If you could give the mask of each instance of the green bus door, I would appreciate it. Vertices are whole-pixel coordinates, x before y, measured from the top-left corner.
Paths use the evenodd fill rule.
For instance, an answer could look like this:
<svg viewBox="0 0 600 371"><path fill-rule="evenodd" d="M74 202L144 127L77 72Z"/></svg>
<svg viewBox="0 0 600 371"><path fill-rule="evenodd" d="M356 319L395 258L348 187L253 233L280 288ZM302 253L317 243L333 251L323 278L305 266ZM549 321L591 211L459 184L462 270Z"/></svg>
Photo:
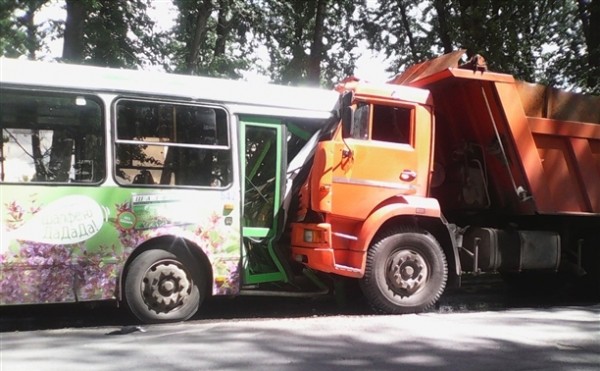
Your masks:
<svg viewBox="0 0 600 371"><path fill-rule="evenodd" d="M281 219L282 191L284 185L282 179L285 173L284 147L285 143L284 136L285 129L280 121L272 118L250 117L241 117L241 152L242 160L243 192L243 264L244 284L253 284L278 281L288 282L288 277L275 248L274 243L279 233L279 223Z"/></svg>

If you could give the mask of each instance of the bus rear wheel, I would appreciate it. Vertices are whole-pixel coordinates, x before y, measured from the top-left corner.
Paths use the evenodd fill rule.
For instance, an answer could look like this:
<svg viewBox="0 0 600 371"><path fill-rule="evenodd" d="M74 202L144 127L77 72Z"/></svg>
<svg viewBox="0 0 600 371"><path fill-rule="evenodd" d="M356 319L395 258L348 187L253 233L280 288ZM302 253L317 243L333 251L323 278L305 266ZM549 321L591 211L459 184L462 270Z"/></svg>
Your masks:
<svg viewBox="0 0 600 371"><path fill-rule="evenodd" d="M395 314L418 313L426 310L435 304L445 289L448 274L445 256L439 244L431 234L415 229L396 229L384 234L372 245L368 252L366 268L364 277L360 281L361 289L373 309L381 313Z"/></svg>
<svg viewBox="0 0 600 371"><path fill-rule="evenodd" d="M124 293L127 304L132 313L144 323L157 323L183 321L190 318L196 313L203 298L206 285L203 279L203 275L199 272L196 264L185 263L176 254L163 250L155 249L143 252L135 258L129 267L125 280Z"/></svg>

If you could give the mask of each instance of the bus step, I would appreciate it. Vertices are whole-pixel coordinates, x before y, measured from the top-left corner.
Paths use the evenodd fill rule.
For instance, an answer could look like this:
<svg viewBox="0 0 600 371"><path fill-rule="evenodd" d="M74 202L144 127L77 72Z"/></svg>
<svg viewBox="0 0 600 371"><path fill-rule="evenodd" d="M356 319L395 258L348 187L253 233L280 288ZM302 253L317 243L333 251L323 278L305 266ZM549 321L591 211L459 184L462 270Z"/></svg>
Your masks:
<svg viewBox="0 0 600 371"><path fill-rule="evenodd" d="M304 298L308 298L316 296L325 295L329 293L329 289L324 289L316 291L303 292L274 290L247 290L243 289L239 291L239 295L244 296L254 296L277 297L283 297Z"/></svg>

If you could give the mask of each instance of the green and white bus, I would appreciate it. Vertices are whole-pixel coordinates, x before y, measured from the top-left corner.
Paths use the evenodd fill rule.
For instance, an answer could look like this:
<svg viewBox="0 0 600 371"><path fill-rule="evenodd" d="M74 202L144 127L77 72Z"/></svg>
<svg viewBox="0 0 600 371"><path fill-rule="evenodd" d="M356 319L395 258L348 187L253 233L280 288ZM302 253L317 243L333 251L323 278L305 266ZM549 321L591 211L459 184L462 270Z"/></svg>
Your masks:
<svg viewBox="0 0 600 371"><path fill-rule="evenodd" d="M206 296L237 294L245 287L290 280L289 253L278 248L275 243L282 233L294 177L303 167L318 136L333 118L339 94L331 91L168 74L4 59L0 59L0 122L2 137L0 157L1 236L0 255L0 305L12 305L113 300L126 303L133 313L144 322L184 321L195 313Z"/></svg>

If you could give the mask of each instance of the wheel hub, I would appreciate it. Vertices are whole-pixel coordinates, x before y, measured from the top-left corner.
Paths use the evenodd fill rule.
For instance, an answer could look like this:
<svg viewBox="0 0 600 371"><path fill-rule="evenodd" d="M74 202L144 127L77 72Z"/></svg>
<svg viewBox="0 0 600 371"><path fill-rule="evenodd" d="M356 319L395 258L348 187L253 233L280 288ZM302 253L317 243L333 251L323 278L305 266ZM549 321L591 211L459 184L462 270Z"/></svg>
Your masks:
<svg viewBox="0 0 600 371"><path fill-rule="evenodd" d="M162 282L160 288L160 293L164 296L168 296L172 295L175 290L177 286L177 282L172 281L171 279L167 279Z"/></svg>
<svg viewBox="0 0 600 371"><path fill-rule="evenodd" d="M390 256L387 267L386 274L386 280L390 288L394 293L403 297L409 296L420 290L425 284L429 275L426 262L421 255L414 251L410 250L400 250Z"/></svg>
<svg viewBox="0 0 600 371"><path fill-rule="evenodd" d="M142 290L143 296L148 308L158 313L167 313L180 307L190 295L192 283L188 276L187 272L176 261L162 261L156 263L146 271L142 284Z"/></svg>

